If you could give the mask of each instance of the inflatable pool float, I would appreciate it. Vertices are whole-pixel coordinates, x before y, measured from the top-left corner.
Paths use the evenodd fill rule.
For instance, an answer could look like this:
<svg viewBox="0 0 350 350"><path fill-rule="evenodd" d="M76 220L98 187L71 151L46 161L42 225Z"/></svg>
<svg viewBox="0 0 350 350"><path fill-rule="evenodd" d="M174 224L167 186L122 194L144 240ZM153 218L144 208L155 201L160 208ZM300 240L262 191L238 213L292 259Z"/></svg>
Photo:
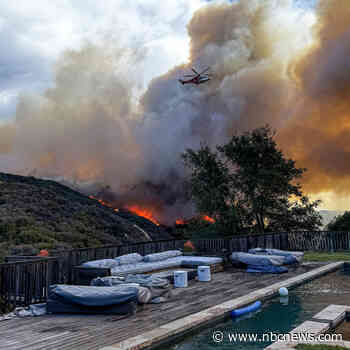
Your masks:
<svg viewBox="0 0 350 350"><path fill-rule="evenodd" d="M242 308L231 311L231 317L234 318L235 318L242 315L258 310L261 306L262 305L261 301L256 301L254 303Z"/></svg>

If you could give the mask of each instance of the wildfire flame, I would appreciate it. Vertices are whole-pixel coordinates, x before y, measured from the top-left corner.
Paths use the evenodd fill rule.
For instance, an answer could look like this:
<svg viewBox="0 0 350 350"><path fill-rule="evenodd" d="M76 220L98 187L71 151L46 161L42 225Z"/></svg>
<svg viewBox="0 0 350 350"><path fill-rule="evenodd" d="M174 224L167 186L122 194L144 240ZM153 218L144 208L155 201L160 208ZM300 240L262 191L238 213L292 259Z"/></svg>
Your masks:
<svg viewBox="0 0 350 350"><path fill-rule="evenodd" d="M149 220L158 226L160 225L158 221L154 218L152 211L149 209L139 207L141 206L135 205L131 205L133 206L126 206L125 208L129 210L131 212L137 215L145 218ZM95 197L93 195L89 195L89 198L92 199L97 200L101 205L106 206L113 209L116 213L120 210L117 208L113 208L113 205Z"/></svg>
<svg viewBox="0 0 350 350"><path fill-rule="evenodd" d="M136 205L132 205L130 206L126 206L126 210L127 209L131 212L137 215L145 218L149 220L158 226L160 225L158 221L154 218L152 211L152 210L144 208L139 207L141 206Z"/></svg>
<svg viewBox="0 0 350 350"><path fill-rule="evenodd" d="M89 198L92 199L97 200L100 204L108 207L113 209L116 213L117 212L120 210L117 208L113 208L113 206L109 203L106 202L101 199L99 199L93 196L94 195L89 195Z"/></svg>
<svg viewBox="0 0 350 350"><path fill-rule="evenodd" d="M206 215L204 215L203 214L202 219L211 223L215 223L215 220L212 218Z"/></svg>
<svg viewBox="0 0 350 350"><path fill-rule="evenodd" d="M215 223L216 222L215 219L212 218L206 215L201 215L199 218L204 221L211 223ZM186 221L183 219L180 218L175 221L176 225L182 225L186 224Z"/></svg>
<svg viewBox="0 0 350 350"><path fill-rule="evenodd" d="M154 223L155 225L160 226L160 224L154 216L153 212L150 208L145 208L135 204L136 205L131 205L125 206L125 210L126 209L133 213L137 215L145 218L150 221ZM120 210L118 208L114 208L112 204L108 203L101 199L97 198L93 195L89 195L89 198L92 199L97 200L100 204L108 207L113 209L116 213ZM215 223L214 219L206 215L201 215L201 219L210 223ZM180 218L176 220L176 225L183 225L186 223L184 219Z"/></svg>

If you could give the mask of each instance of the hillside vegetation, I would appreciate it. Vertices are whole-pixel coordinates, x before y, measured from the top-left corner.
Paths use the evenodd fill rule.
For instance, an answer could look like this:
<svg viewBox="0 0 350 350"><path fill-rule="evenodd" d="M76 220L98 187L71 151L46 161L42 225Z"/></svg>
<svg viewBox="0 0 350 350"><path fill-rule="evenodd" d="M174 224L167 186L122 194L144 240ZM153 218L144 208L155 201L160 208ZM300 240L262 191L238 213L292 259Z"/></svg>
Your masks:
<svg viewBox="0 0 350 350"><path fill-rule="evenodd" d="M73 248L112 244L130 243L140 241L172 238L164 229L143 218L125 211L118 212L101 204L97 201L55 181L38 179L33 177L29 177L0 173L0 257L9 252L22 254L33 253L43 248L52 249Z"/></svg>

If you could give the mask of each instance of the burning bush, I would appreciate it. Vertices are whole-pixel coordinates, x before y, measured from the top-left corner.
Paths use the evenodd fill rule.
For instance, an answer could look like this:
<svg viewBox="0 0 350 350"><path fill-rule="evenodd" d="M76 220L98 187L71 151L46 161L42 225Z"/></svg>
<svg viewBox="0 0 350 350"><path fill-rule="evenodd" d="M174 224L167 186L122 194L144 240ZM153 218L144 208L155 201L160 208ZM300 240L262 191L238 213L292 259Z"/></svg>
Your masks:
<svg viewBox="0 0 350 350"><path fill-rule="evenodd" d="M192 252L196 250L195 245L189 240L185 242L184 245L184 252Z"/></svg>

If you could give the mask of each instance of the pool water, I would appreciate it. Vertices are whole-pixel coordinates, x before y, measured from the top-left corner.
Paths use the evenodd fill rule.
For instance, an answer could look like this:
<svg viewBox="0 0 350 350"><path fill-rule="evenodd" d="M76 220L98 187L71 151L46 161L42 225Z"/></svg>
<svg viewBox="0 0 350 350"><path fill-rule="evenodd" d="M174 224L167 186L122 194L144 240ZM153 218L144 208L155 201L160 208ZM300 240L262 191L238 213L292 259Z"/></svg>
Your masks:
<svg viewBox="0 0 350 350"><path fill-rule="evenodd" d="M223 323L219 324L213 328L204 330L194 335L191 335L174 345L161 347L162 350L209 350L238 349L252 350L263 349L272 342L229 342L227 333L257 333L259 334L272 332L276 334L279 333L287 333L306 320L310 319L317 313L330 304L345 304L350 305L350 270L339 270L302 285L294 289L290 290L288 300L279 297L263 302L263 307L258 311L241 317L236 320L230 320ZM213 332L223 332L224 336L224 340L219 343L213 341Z"/></svg>

